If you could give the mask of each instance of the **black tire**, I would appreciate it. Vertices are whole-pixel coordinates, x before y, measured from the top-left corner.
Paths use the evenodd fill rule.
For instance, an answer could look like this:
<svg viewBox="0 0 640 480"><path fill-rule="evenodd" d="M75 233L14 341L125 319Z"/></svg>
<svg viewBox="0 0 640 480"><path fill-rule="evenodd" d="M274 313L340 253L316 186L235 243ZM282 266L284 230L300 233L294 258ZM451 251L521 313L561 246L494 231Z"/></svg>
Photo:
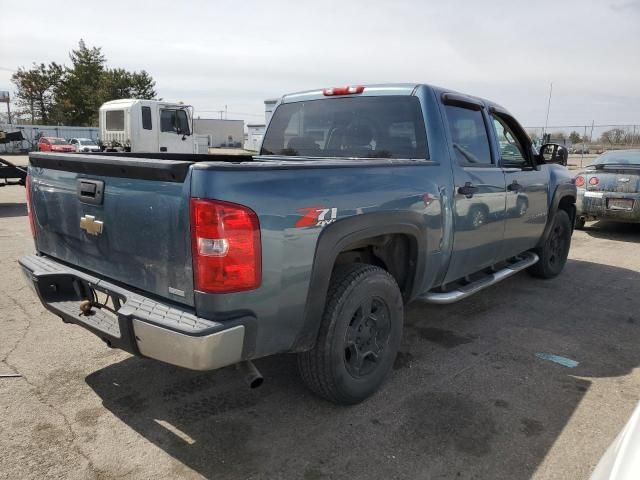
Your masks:
<svg viewBox="0 0 640 480"><path fill-rule="evenodd" d="M575 229L579 230L583 230L586 222L585 217L580 216L576 216L574 227Z"/></svg>
<svg viewBox="0 0 640 480"><path fill-rule="evenodd" d="M404 312L401 292L394 278L383 269L372 265L354 264L336 269L332 278L327 296L326 304L316 344L312 350L298 354L298 366L303 381L311 391L332 402L345 405L359 403L374 393L381 385L391 369L401 341Z"/></svg>
<svg viewBox="0 0 640 480"><path fill-rule="evenodd" d="M570 218L567 212L563 210L558 210L555 214L552 220L553 224L547 238L542 246L535 250L540 258L538 262L527 269L530 274L536 277L547 279L556 277L563 269L567 259L570 247L572 230Z"/></svg>

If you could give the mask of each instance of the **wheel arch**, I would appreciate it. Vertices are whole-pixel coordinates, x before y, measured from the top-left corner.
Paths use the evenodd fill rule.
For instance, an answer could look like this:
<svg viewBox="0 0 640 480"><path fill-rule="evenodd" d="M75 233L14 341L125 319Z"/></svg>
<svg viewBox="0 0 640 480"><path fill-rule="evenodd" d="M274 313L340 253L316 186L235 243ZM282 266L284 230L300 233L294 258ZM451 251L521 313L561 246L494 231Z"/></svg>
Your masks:
<svg viewBox="0 0 640 480"><path fill-rule="evenodd" d="M369 240L391 235L406 236L412 246L409 260L413 263L403 294L406 302L414 298L420 290L420 283L425 274L427 253L426 238L426 225L423 215L410 211L399 211L397 212L375 212L357 215L336 222L324 228L317 241L305 307L303 325L291 350L296 352L308 350L314 346L318 333L333 270L341 253L346 252L353 246L363 246ZM380 265L392 275L388 265Z"/></svg>

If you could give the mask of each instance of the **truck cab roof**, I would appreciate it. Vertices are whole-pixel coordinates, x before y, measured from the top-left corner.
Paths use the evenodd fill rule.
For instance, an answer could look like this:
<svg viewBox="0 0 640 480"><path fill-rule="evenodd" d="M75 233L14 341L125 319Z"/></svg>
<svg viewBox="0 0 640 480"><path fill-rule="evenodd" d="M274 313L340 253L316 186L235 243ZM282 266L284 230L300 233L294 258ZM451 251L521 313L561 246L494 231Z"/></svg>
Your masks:
<svg viewBox="0 0 640 480"><path fill-rule="evenodd" d="M427 89L432 91L437 95L451 95L456 96L462 101L464 100L498 110L499 111L511 115L505 108L498 104L489 100L480 97L469 95L449 89L427 84L405 83L390 83L388 84L382 84L360 85L365 89L360 93L342 95L325 95L324 91L328 88L337 88L335 87L328 87L292 93L284 95L281 99L281 103L286 103L324 99L329 99L335 96L378 96L391 95L395 96L408 95L414 95L420 89Z"/></svg>

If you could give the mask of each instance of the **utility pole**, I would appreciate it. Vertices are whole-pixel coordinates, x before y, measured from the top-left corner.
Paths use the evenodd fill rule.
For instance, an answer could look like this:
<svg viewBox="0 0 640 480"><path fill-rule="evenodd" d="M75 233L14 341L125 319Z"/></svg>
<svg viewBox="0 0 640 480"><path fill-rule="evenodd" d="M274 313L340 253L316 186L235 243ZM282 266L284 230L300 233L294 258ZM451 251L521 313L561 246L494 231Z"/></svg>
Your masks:
<svg viewBox="0 0 640 480"><path fill-rule="evenodd" d="M7 100L7 106L8 122L11 126L12 122L10 106L10 95Z"/></svg>
<svg viewBox="0 0 640 480"><path fill-rule="evenodd" d="M547 129L551 102L552 94L552 90L553 84L551 81L550 88L548 102L548 106L546 114L545 126L543 134L543 139Z"/></svg>
<svg viewBox="0 0 640 480"><path fill-rule="evenodd" d="M587 130L587 126L585 124L584 131L583 140L582 144L581 157L581 168L583 167L584 153L586 146L585 148L586 134Z"/></svg>
<svg viewBox="0 0 640 480"><path fill-rule="evenodd" d="M12 124L11 114L10 107L10 92L8 91L0 91L0 103L4 102L8 105L7 106L8 124Z"/></svg>

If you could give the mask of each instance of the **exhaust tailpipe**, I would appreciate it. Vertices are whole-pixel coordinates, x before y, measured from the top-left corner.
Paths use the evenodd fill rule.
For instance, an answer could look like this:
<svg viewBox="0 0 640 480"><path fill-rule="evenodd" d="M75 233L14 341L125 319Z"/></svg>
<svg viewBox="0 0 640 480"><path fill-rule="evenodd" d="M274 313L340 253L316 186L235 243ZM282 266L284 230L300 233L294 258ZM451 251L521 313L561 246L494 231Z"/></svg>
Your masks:
<svg viewBox="0 0 640 480"><path fill-rule="evenodd" d="M236 364L236 368L239 370L248 386L252 389L258 388L263 384L264 378L255 366L250 360L247 360Z"/></svg>

